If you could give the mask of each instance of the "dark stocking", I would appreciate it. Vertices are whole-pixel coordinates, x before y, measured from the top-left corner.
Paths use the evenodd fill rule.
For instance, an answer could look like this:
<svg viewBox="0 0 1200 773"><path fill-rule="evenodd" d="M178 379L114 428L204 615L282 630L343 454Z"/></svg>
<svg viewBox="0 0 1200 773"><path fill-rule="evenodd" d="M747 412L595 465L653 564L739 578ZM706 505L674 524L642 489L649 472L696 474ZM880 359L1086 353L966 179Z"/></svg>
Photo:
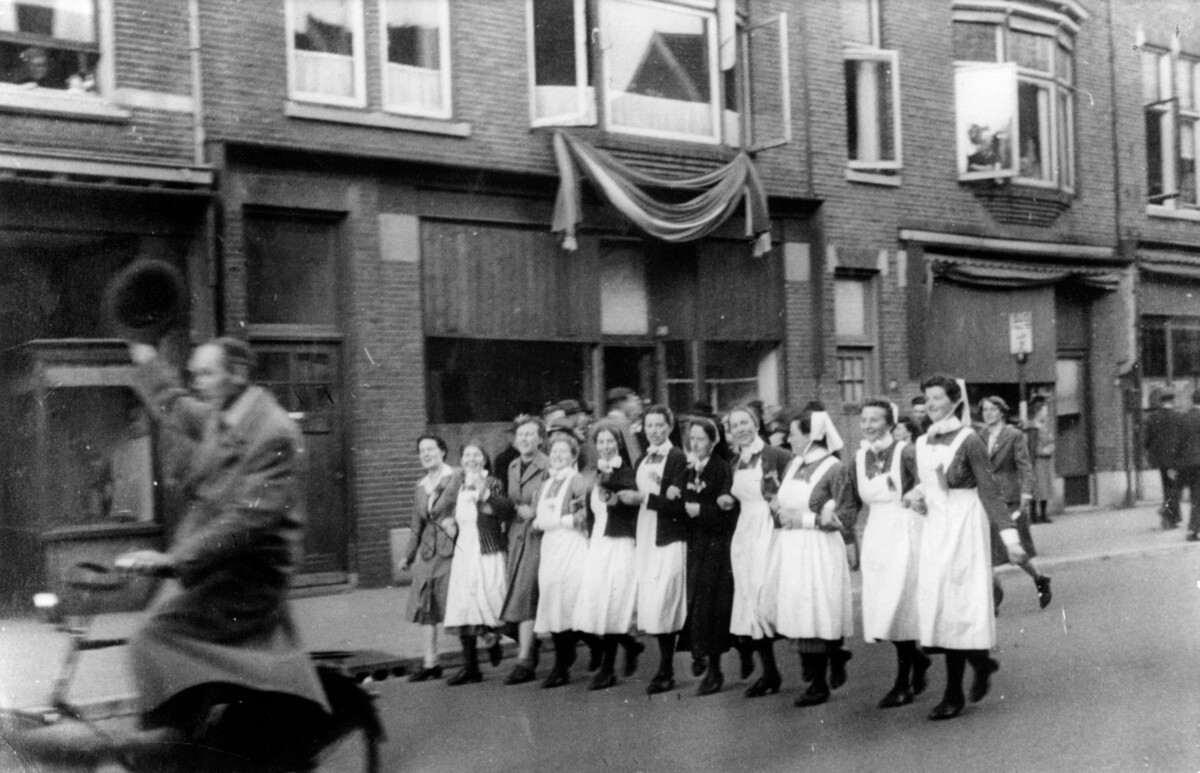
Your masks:
<svg viewBox="0 0 1200 773"><path fill-rule="evenodd" d="M1038 502L1040 520L1044 523L1048 522L1047 509L1048 501L1043 499Z"/></svg>
<svg viewBox="0 0 1200 773"><path fill-rule="evenodd" d="M460 639L464 660L464 669L469 673L474 673L479 671L478 659L477 640L475 635L462 635Z"/></svg>
<svg viewBox="0 0 1200 773"><path fill-rule="evenodd" d="M605 674L610 674L615 673L615 664L617 652L623 636L618 634L606 634L603 638L603 655L601 667L601 672Z"/></svg>
<svg viewBox="0 0 1200 773"><path fill-rule="evenodd" d="M555 650L555 659L554 670L563 673L568 672L575 659L576 652L574 635L569 632L552 634Z"/></svg>
<svg viewBox="0 0 1200 773"><path fill-rule="evenodd" d="M718 679L723 676L721 666L721 653L716 653L706 657L707 669L707 673Z"/></svg>
<svg viewBox="0 0 1200 773"><path fill-rule="evenodd" d="M896 690L908 690L910 686L910 679L912 668L916 660L917 650L916 642L912 641L892 642L896 650L897 664L897 674L894 686Z"/></svg>
<svg viewBox="0 0 1200 773"><path fill-rule="evenodd" d="M758 649L763 668L763 678L769 681L778 680L780 676L776 662L773 647L773 640L765 638L758 642Z"/></svg>
<svg viewBox="0 0 1200 773"><path fill-rule="evenodd" d="M829 658L828 654L807 654L801 656L802 661L806 661L807 671L812 678L809 690L811 692L828 692L827 674Z"/></svg>
<svg viewBox="0 0 1200 773"><path fill-rule="evenodd" d="M946 661L947 681L942 702L955 704L960 706L964 703L963 680L967 656L967 652L963 651L948 650L945 655Z"/></svg>
<svg viewBox="0 0 1200 773"><path fill-rule="evenodd" d="M587 646L590 654L588 666L588 671L594 671L602 666L603 645L600 637L594 634L580 632L576 634L577 638Z"/></svg>
<svg viewBox="0 0 1200 773"><path fill-rule="evenodd" d="M660 663L658 675L663 676L673 676L673 663L676 647L677 635L673 633L667 634L658 634L656 637L660 652Z"/></svg>

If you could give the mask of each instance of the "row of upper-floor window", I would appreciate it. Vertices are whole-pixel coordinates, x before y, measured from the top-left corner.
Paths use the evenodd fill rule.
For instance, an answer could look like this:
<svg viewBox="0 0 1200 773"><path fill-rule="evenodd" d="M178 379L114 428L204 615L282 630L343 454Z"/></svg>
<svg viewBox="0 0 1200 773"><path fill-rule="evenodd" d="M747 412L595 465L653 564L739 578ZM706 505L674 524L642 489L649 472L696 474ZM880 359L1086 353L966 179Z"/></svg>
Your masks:
<svg viewBox="0 0 1200 773"><path fill-rule="evenodd" d="M787 23L780 16L750 24L746 0L526 0L531 122L534 126L599 125L612 132L733 146L760 147L785 141L789 137ZM1073 190L1075 183L1074 23L1030 0L955 1L952 49L955 68L957 170L961 179L1010 178L1019 183ZM298 101L446 119L452 118L450 0L285 0L289 98ZM0 0L0 85L91 98L103 93L103 15L111 13L111 0ZM894 185L903 167L899 53L884 34L888 0L840 0L843 36L848 178ZM1174 209L1198 207L1200 189L1195 160L1200 143L1200 59L1177 52L1142 49L1148 192L1152 206ZM367 60L373 49L380 59L379 105L368 105Z"/></svg>

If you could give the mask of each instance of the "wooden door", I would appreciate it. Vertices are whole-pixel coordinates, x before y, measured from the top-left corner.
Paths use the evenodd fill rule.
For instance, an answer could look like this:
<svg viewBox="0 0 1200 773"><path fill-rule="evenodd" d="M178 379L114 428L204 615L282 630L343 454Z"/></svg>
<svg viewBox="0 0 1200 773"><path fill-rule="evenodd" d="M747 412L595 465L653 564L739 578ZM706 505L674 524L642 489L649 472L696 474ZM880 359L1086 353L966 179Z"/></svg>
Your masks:
<svg viewBox="0 0 1200 773"><path fill-rule="evenodd" d="M340 371L340 343L254 342L258 359L258 383L271 391L300 427L305 443L304 491L307 522L301 571L305 576L299 584L330 584L344 581L349 569L348 560L351 532L347 518L344 453L342 442L343 419Z"/></svg>

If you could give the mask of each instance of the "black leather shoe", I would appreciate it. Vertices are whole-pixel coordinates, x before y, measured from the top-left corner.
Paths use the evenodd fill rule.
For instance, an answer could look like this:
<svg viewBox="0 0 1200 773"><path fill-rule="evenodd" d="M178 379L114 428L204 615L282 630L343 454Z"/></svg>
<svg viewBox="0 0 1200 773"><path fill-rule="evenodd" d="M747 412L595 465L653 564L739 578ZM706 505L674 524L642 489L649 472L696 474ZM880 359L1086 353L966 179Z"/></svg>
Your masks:
<svg viewBox="0 0 1200 773"><path fill-rule="evenodd" d="M601 670L594 677L588 689L591 690L603 690L617 685L617 679L614 673Z"/></svg>
<svg viewBox="0 0 1200 773"><path fill-rule="evenodd" d="M745 691L745 697L750 698L761 697L770 694L778 693L781 685L781 677L778 673L773 675L765 675L761 677Z"/></svg>
<svg viewBox="0 0 1200 773"><path fill-rule="evenodd" d="M710 670L704 677L700 683L696 692L697 696L704 696L714 694L722 690L723 684L723 675L719 674L715 674Z"/></svg>
<svg viewBox="0 0 1200 773"><path fill-rule="evenodd" d="M663 674L657 674L647 686L646 690L647 694L651 695L663 693L671 690L675 688L675 682L673 675Z"/></svg>
<svg viewBox="0 0 1200 773"><path fill-rule="evenodd" d="M408 678L408 682L420 682L429 680L442 678L443 672L441 664L430 667L424 667L411 674Z"/></svg>
<svg viewBox="0 0 1200 773"><path fill-rule="evenodd" d="M458 686L471 683L478 683L482 681L482 674L476 669L463 668L447 679L446 684L449 686Z"/></svg>
<svg viewBox="0 0 1200 773"><path fill-rule="evenodd" d="M795 707L805 707L819 705L828 701L830 696L830 689L826 686L810 685L808 689L797 698L794 702Z"/></svg>
<svg viewBox="0 0 1200 773"><path fill-rule="evenodd" d="M1005 595L1002 587L997 584L994 588L994 616L998 617L1001 604L1004 599Z"/></svg>
<svg viewBox="0 0 1200 773"><path fill-rule="evenodd" d="M518 663L504 680L504 685L514 685L521 684L532 681L536 678L536 674L533 668L529 664Z"/></svg>
<svg viewBox="0 0 1200 773"><path fill-rule="evenodd" d="M568 672L565 669L561 670L556 668L551 670L547 678L542 682L542 689L549 689L554 688L568 684L570 680Z"/></svg>
<svg viewBox="0 0 1200 773"><path fill-rule="evenodd" d="M697 656L698 657L693 657L691 665L691 670L694 677L701 677L705 672L707 668L707 665L703 657Z"/></svg>
<svg viewBox="0 0 1200 773"><path fill-rule="evenodd" d="M498 640L488 648L489 661L493 667L498 667L502 661L503 651L501 643Z"/></svg>
<svg viewBox="0 0 1200 773"><path fill-rule="evenodd" d="M912 690L905 688L898 688L894 687L878 702L878 707L882 709L901 707L910 704L914 701L914 694Z"/></svg>
<svg viewBox="0 0 1200 773"><path fill-rule="evenodd" d="M912 692L914 696L922 694L927 686L927 672L932 664L932 660L922 652L918 652L918 658L914 661L911 682Z"/></svg>
<svg viewBox="0 0 1200 773"><path fill-rule="evenodd" d="M990 679L992 674L999 670L999 663L995 660L991 658L987 658L982 668L976 669L974 679L970 691L969 696L971 703L976 703L982 700L986 696L990 689Z"/></svg>
<svg viewBox="0 0 1200 773"><path fill-rule="evenodd" d="M1050 577L1040 576L1034 580L1040 608L1044 609L1052 602L1051 581Z"/></svg>
<svg viewBox="0 0 1200 773"><path fill-rule="evenodd" d="M833 689L837 689L844 685L847 680L846 663L851 660L853 655L850 650L840 649L833 652L830 656L830 670L829 687Z"/></svg>
<svg viewBox="0 0 1200 773"><path fill-rule="evenodd" d="M928 716L929 719L934 721L951 719L956 717L961 713L963 706L961 699L955 700L947 700L945 699L933 709Z"/></svg>
<svg viewBox="0 0 1200 773"><path fill-rule="evenodd" d="M638 658L645 649L645 645L640 642L635 641L625 649L625 658L624 675L627 677L633 676L636 672L638 667Z"/></svg>

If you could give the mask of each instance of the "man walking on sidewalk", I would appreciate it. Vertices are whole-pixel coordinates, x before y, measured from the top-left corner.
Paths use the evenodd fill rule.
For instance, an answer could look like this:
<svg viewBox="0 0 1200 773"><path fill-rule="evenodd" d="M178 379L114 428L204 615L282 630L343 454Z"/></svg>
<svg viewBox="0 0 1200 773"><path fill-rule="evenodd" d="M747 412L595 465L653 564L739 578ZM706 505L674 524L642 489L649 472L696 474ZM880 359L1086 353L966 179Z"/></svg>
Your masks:
<svg viewBox="0 0 1200 773"><path fill-rule="evenodd" d="M1174 410L1175 393L1168 388L1156 388L1150 393L1151 410L1144 424L1144 443L1149 465L1160 470L1164 500L1160 513L1164 530L1178 527L1181 519L1180 509L1181 483L1177 458L1180 450L1182 417Z"/></svg>
<svg viewBox="0 0 1200 773"><path fill-rule="evenodd" d="M1177 464L1178 468L1178 488L1180 497L1184 488L1189 490L1190 511L1187 541L1200 541L1200 505L1197 498L1197 488L1200 484L1200 403L1200 388L1193 393L1191 408L1179 416L1179 447Z"/></svg>

